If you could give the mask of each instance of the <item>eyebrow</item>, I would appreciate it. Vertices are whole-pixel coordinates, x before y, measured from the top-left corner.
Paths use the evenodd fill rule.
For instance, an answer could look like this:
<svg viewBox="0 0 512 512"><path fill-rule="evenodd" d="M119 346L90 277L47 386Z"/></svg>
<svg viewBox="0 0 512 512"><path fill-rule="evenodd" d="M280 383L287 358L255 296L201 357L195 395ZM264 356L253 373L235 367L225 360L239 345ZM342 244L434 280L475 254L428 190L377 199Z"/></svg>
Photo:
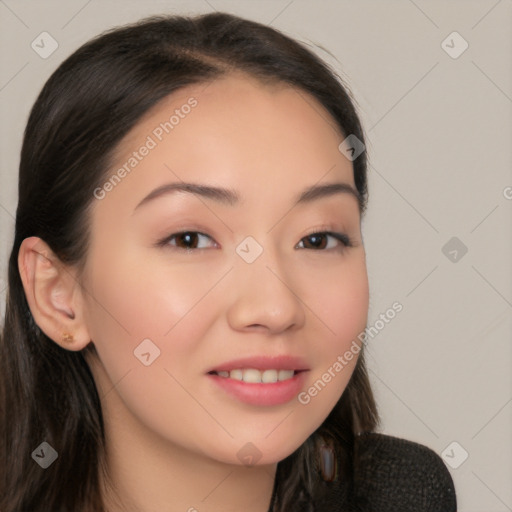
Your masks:
<svg viewBox="0 0 512 512"><path fill-rule="evenodd" d="M169 183L158 187L152 191L141 200L135 208L136 210L143 205L155 199L174 192L185 192L204 197L225 205L234 206L241 202L240 196L235 190L193 183L180 182L178 183ZM345 194L353 197L357 200L360 210L362 206L362 198L358 191L347 183L338 182L311 186L303 190L296 198L295 202L297 205L310 203L321 198L329 197L338 194Z"/></svg>

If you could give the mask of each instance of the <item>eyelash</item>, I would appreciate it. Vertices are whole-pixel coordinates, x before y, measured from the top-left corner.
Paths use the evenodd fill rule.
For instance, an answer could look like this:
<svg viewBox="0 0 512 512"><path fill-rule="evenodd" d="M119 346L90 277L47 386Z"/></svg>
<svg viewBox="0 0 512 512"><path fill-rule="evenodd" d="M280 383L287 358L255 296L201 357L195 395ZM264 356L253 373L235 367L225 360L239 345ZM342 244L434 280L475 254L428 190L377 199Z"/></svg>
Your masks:
<svg viewBox="0 0 512 512"><path fill-rule="evenodd" d="M302 238L299 242L300 243L305 239L315 236L322 235L330 236L341 243L341 247L326 249L310 249L308 250L321 251L338 251L342 252L348 248L355 245L350 237L345 234L331 231L315 231ZM168 243L181 235L190 234L195 234L211 238L210 236L198 231L190 230L184 230L165 237L157 242L155 246L162 247L169 247L173 250L184 251L188 253L196 251L204 250L204 248L190 248L184 249L173 246Z"/></svg>

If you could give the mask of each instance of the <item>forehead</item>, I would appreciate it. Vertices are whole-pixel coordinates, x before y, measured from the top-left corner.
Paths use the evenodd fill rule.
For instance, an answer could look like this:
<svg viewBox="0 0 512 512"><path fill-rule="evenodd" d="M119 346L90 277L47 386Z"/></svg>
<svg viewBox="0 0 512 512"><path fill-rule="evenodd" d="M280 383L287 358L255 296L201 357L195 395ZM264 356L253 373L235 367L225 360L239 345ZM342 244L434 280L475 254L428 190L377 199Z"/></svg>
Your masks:
<svg viewBox="0 0 512 512"><path fill-rule="evenodd" d="M123 166L127 169L125 181L131 185L115 188L138 193L165 181L194 180L205 183L229 185L242 191L242 196L266 192L271 195L279 190L297 190L323 179L338 179L354 184L352 164L339 152L338 147L344 136L327 110L310 94L280 82L266 83L241 73L224 76L209 83L195 84L181 89L164 99L146 114L122 141L114 155L110 173ZM141 157L140 153L144 146L151 148Z"/></svg>

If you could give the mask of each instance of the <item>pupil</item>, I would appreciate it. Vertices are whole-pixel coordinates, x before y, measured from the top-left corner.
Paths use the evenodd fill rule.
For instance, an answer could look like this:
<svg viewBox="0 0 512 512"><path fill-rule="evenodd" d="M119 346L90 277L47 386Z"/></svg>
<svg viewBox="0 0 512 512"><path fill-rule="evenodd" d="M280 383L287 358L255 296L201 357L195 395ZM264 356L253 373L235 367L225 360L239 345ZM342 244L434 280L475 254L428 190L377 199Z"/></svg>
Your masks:
<svg viewBox="0 0 512 512"><path fill-rule="evenodd" d="M187 246L193 242L194 241L190 239L193 239L195 235L191 233L187 232L182 234L181 237L182 240Z"/></svg>
<svg viewBox="0 0 512 512"><path fill-rule="evenodd" d="M312 235L309 237L311 241L312 239L312 245L316 247L318 247L322 246L322 243L323 235Z"/></svg>

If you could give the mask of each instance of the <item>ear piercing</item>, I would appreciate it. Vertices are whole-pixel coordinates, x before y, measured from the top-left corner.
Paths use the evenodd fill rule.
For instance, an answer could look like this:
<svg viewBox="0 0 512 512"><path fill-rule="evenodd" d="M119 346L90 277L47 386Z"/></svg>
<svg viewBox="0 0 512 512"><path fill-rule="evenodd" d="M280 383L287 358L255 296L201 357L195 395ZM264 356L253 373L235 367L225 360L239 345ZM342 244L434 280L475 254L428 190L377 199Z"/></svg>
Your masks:
<svg viewBox="0 0 512 512"><path fill-rule="evenodd" d="M68 333L63 333L61 338L63 343L70 343L74 341L74 338L72 334Z"/></svg>

